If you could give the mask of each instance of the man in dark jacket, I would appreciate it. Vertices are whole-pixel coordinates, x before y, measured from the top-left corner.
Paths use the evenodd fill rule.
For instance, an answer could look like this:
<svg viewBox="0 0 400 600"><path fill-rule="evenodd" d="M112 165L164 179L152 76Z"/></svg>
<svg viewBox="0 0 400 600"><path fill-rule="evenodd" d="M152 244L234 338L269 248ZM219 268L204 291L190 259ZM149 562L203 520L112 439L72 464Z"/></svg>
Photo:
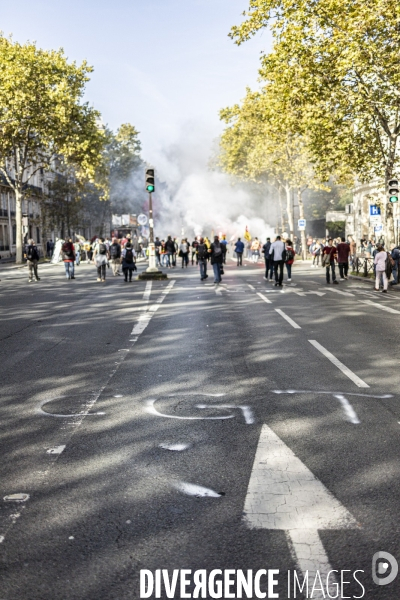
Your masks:
<svg viewBox="0 0 400 600"><path fill-rule="evenodd" d="M235 245L235 252L237 256L237 266L242 266L242 261L244 249L244 243L242 242L240 237L239 237Z"/></svg>
<svg viewBox="0 0 400 600"><path fill-rule="evenodd" d="M273 274L274 264L272 259L271 258L270 253L271 241L269 237L266 239L266 243L263 245L262 252L264 253L265 265L265 270L266 268L264 279L266 280L273 281Z"/></svg>
<svg viewBox="0 0 400 600"><path fill-rule="evenodd" d="M38 275L38 269L39 251L33 239L29 239L26 247L25 248L25 254L29 271L29 275L28 282L32 282L34 280L39 281L40 279Z"/></svg>
<svg viewBox="0 0 400 600"><path fill-rule="evenodd" d="M223 263L224 251L224 245L221 244L218 236L214 236L214 242L210 245L211 259L211 263L213 267L214 275L214 283L218 285L221 281L221 272Z"/></svg>
<svg viewBox="0 0 400 600"><path fill-rule="evenodd" d="M204 237L200 237L200 242L197 243L196 254L196 261L200 267L200 276L202 281L208 278L207 271L208 249L204 241Z"/></svg>
<svg viewBox="0 0 400 600"><path fill-rule="evenodd" d="M173 258L176 252L175 245L174 241L172 239L169 235L165 244L166 255L167 257L167 266L171 268L172 266L176 266L174 264Z"/></svg>

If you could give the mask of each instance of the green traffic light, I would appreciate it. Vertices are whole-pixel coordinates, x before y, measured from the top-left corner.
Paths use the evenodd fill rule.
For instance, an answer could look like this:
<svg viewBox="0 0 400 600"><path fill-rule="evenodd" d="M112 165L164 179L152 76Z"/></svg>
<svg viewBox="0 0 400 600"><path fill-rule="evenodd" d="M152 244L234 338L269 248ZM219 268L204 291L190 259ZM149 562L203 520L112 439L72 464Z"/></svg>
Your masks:
<svg viewBox="0 0 400 600"><path fill-rule="evenodd" d="M391 196L390 198L390 202L393 203L399 202L398 201L398 196Z"/></svg>
<svg viewBox="0 0 400 600"><path fill-rule="evenodd" d="M151 193L152 192L154 191L154 186L152 185L148 185L147 187L147 191Z"/></svg>

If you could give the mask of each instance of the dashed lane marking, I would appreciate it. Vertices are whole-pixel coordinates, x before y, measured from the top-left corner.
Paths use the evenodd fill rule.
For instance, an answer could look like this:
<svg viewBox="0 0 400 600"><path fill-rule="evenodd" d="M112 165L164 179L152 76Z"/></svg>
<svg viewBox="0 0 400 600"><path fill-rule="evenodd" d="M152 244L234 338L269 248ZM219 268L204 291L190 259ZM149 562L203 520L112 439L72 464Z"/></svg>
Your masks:
<svg viewBox="0 0 400 600"><path fill-rule="evenodd" d="M308 340L312 345L337 367L350 379L359 387L364 388L369 388L370 386L365 382L361 379L340 361L331 353L315 340Z"/></svg>
<svg viewBox="0 0 400 600"><path fill-rule="evenodd" d="M400 314L400 311L394 309L389 306L383 305L379 303L371 301L372 300L361 300L360 302L387 312L394 314Z"/></svg>
<svg viewBox="0 0 400 600"><path fill-rule="evenodd" d="M275 311L281 315L293 328L297 329L301 329L301 326L300 326L292 319L287 315L280 309L275 309Z"/></svg>
<svg viewBox="0 0 400 600"><path fill-rule="evenodd" d="M257 292L257 295L265 302L271 304L272 302L265 296L259 292Z"/></svg>

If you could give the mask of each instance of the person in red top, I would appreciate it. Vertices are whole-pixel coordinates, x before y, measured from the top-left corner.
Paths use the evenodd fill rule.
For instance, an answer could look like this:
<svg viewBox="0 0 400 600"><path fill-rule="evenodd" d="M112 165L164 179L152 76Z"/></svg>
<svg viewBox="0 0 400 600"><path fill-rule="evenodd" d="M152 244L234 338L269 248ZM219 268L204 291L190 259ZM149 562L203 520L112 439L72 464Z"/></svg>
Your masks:
<svg viewBox="0 0 400 600"><path fill-rule="evenodd" d="M68 280L75 279L74 273L75 251L73 243L71 238L68 238L62 246L62 256L65 268L66 277Z"/></svg>
<svg viewBox="0 0 400 600"><path fill-rule="evenodd" d="M328 238L328 245L324 247L323 251L323 255L325 263L326 269L326 280L329 285L330 281L330 273L332 270L332 281L334 284L338 284L338 281L336 280L335 265L335 258L337 261L337 250L335 246L333 246L333 242L332 238ZM329 262L326 262L327 260L324 255L329 255Z"/></svg>
<svg viewBox="0 0 400 600"><path fill-rule="evenodd" d="M337 246L337 261L339 266L340 280L348 279L349 256L350 254L350 245L345 242L345 238L341 236L341 242Z"/></svg>

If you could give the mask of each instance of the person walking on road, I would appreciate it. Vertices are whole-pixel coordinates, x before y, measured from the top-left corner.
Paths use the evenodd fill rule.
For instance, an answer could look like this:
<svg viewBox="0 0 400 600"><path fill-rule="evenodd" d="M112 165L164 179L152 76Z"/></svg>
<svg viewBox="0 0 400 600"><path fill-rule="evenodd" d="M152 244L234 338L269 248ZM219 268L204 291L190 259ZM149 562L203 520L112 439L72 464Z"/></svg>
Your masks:
<svg viewBox="0 0 400 600"><path fill-rule="evenodd" d="M285 244L281 241L281 237L277 236L275 241L271 245L270 249L270 253L273 258L274 269L275 277L275 287L282 287L283 275L283 271L285 248Z"/></svg>
<svg viewBox="0 0 400 600"><path fill-rule="evenodd" d="M28 280L29 283L35 280L39 282L40 278L38 275L38 262L40 257L38 249L33 239L29 239L28 244L25 249L25 254L27 261L29 275Z"/></svg>
<svg viewBox="0 0 400 600"><path fill-rule="evenodd" d="M270 252L271 245L271 241L269 237L268 237L265 244L263 245L262 250L263 255L264 253L265 269L265 274L264 279L268 281L273 281L273 269L274 267Z"/></svg>
<svg viewBox="0 0 400 600"><path fill-rule="evenodd" d="M337 260L339 267L340 279L343 280L348 279L349 256L350 254L350 245L346 242L344 237L342 237L341 242L337 244Z"/></svg>
<svg viewBox="0 0 400 600"><path fill-rule="evenodd" d="M257 237L256 236L251 245L252 257L252 262L257 263L259 259L260 253L260 247L261 245Z"/></svg>
<svg viewBox="0 0 400 600"><path fill-rule="evenodd" d="M218 236L214 236L214 242L210 245L211 259L211 263L213 267L214 275L214 283L218 285L221 281L221 273L223 262L223 247L220 243Z"/></svg>
<svg viewBox="0 0 400 600"><path fill-rule="evenodd" d="M75 251L73 243L71 238L67 238L69 239L62 245L62 256L64 264L66 277L68 280L75 279L74 273Z"/></svg>
<svg viewBox="0 0 400 600"><path fill-rule="evenodd" d="M95 250L93 257L94 262L97 268L97 281L105 283L106 278L106 268L109 256L106 244L104 242L104 238L100 238Z"/></svg>
<svg viewBox="0 0 400 600"><path fill-rule="evenodd" d="M208 278L207 272L208 250L207 245L206 245L203 237L201 237L199 242L197 246L197 262L200 267L200 277L202 281Z"/></svg>
<svg viewBox="0 0 400 600"><path fill-rule="evenodd" d="M228 242L226 239L226 235L222 235L222 239L220 242L221 246L225 247L224 248L223 255L223 264L226 264L226 257L228 250Z"/></svg>
<svg viewBox="0 0 400 600"><path fill-rule="evenodd" d="M165 244L166 255L167 263L167 267L172 268L172 266L175 266L174 261L174 255L176 251L175 246L175 242L173 241L171 236L169 235Z"/></svg>
<svg viewBox="0 0 400 600"><path fill-rule="evenodd" d="M113 237L109 250L110 260L112 267L114 277L115 276L119 276L120 272L119 270L121 262L121 247L118 242L117 238Z"/></svg>
<svg viewBox="0 0 400 600"><path fill-rule="evenodd" d="M199 243L198 239L196 237L195 239L191 245L192 250L191 251L191 261L192 267L194 264L194 260L196 260L196 266L198 263L198 257L197 250Z"/></svg>
<svg viewBox="0 0 400 600"><path fill-rule="evenodd" d="M398 246L393 246L391 253L391 256L393 260L393 265L392 269L393 281L390 281L390 285L397 285L398 283L399 270L400 252L400 247Z"/></svg>
<svg viewBox="0 0 400 600"><path fill-rule="evenodd" d="M179 248L179 256L181 257L182 261L182 270L185 266L186 268L188 267L189 259L189 246L186 240L187 239L182 239Z"/></svg>
<svg viewBox="0 0 400 600"><path fill-rule="evenodd" d="M387 293L388 286L387 267L387 263L389 259L388 253L384 249L383 245L378 245L376 254L374 258L375 270L376 279L375 282L375 291L379 291L380 287L380 282L381 276L383 281L383 293Z"/></svg>
<svg viewBox="0 0 400 600"><path fill-rule="evenodd" d="M243 242L242 242L240 237L239 237L235 245L235 250L234 250L237 256L237 266L242 266L242 261L244 249L245 247Z"/></svg>
<svg viewBox="0 0 400 600"><path fill-rule="evenodd" d="M292 241L288 239L286 242L286 258L285 263L287 271L288 282L291 282L291 278L292 266L294 262L295 258L295 252L293 246Z"/></svg>
<svg viewBox="0 0 400 600"><path fill-rule="evenodd" d="M79 241L75 241L73 245L74 245L75 257L75 265L77 266L81 265L80 264L81 246Z"/></svg>
<svg viewBox="0 0 400 600"><path fill-rule="evenodd" d="M322 266L325 266L326 270L326 280L327 284L330 284L330 274L332 271L332 280L333 284L338 284L338 281L336 280L335 263L335 259L337 259L337 250L335 246L333 246L333 242L332 238L328 238L328 244L324 247L323 251Z"/></svg>
<svg viewBox="0 0 400 600"><path fill-rule="evenodd" d="M131 242L127 242L127 243L122 251L121 256L122 264L122 268L124 275L124 281L128 283L128 276L131 283L133 273L136 269L135 259L137 255L135 251Z"/></svg>
<svg viewBox="0 0 400 600"><path fill-rule="evenodd" d="M318 267L321 254L322 253L323 247L319 240L316 240L312 247L312 251L313 259L312 267Z"/></svg>

